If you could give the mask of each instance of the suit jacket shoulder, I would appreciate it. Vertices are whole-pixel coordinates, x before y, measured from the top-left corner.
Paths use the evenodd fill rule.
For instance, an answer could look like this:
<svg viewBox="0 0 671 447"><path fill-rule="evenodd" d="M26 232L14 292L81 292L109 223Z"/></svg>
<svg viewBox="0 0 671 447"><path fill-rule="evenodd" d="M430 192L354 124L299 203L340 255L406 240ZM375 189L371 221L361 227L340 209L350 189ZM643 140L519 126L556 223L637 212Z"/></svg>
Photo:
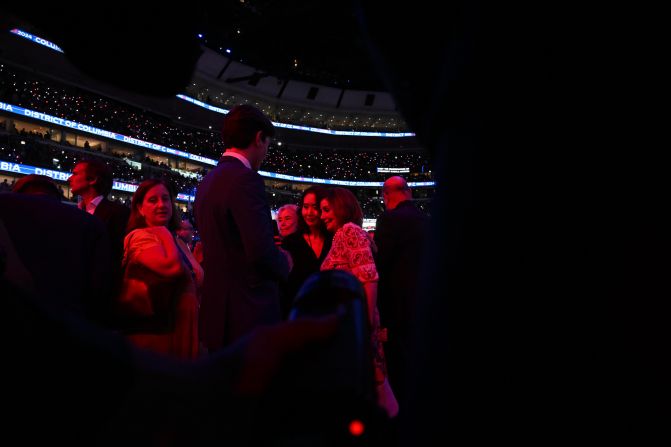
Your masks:
<svg viewBox="0 0 671 447"><path fill-rule="evenodd" d="M98 219L72 206L34 196L8 193L0 195L0 218L4 223L22 261L32 276L39 296L45 299L56 297L62 300L56 304L99 322L104 322L111 281L110 246L103 223ZM73 280L64 280L64 278L76 278Z"/></svg>
<svg viewBox="0 0 671 447"><path fill-rule="evenodd" d="M387 225L398 225L402 223L402 225L412 224L414 223L413 227L424 224L429 218L423 213L410 201L403 201L395 209L386 211L382 214L378 220L378 224Z"/></svg>
<svg viewBox="0 0 671 447"><path fill-rule="evenodd" d="M128 220L129 214L130 216L130 211L128 207L104 198L98 205L95 210L94 215L99 218L105 222L107 222L111 219Z"/></svg>
<svg viewBox="0 0 671 447"><path fill-rule="evenodd" d="M240 190L239 189L241 179L258 178L262 186L263 182L257 173L245 167L241 161L233 157L223 156L217 166L206 175L201 182L198 188L195 201L196 219L198 219L198 210L203 202L206 201L208 208L217 203L226 203L229 199L229 193Z"/></svg>
<svg viewBox="0 0 671 447"><path fill-rule="evenodd" d="M387 262L393 257L400 255L400 251L407 250L409 246L414 245L421 246L427 230L428 217L421 212L411 201L405 201L400 203L395 209L386 211L378 218L375 235L375 241L378 248L378 252L376 258L379 263L378 266Z"/></svg>

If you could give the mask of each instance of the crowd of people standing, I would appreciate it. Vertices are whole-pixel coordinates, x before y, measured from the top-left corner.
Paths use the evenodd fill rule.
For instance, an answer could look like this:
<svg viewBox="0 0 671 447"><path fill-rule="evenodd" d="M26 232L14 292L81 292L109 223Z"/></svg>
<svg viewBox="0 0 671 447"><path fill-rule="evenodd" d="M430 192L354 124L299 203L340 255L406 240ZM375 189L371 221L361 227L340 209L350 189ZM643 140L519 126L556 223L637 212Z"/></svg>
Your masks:
<svg viewBox="0 0 671 447"><path fill-rule="evenodd" d="M137 348L185 360L197 360L229 347L256 329L288 319L294 299L307 279L317 272L336 269L350 272L363 287L366 312L377 404L393 419L402 411L404 342L405 318L414 288L395 285L406 278L416 279L419 263L402 262L403 267L398 267L400 245L412 244L416 253L420 253L423 216L413 205L406 181L394 176L385 183L384 197L389 213L381 225L377 243L362 229L363 213L355 194L344 188L316 185L304 190L298 205L285 205L277 212L277 222L272 221L262 179L257 172L266 155L274 132L273 125L259 109L245 105L234 108L224 120L222 134L226 149L217 167L211 170L199 186L193 210L201 241L193 242L194 226L188 218L180 218L172 186L163 179L145 179L134 193L130 209L107 199L113 183L109 167L97 159L83 160L76 164L68 181L74 194L80 197L78 208L102 225L104 235L96 261L101 267L95 271L108 269L107 284L93 313L85 310L92 306L77 305L85 318L120 333ZM24 178L19 192L57 199L48 179L35 175ZM416 213L411 227L407 221L399 226L393 210L400 204ZM396 188L406 193L403 200L393 199ZM393 346L385 355L385 345Z"/></svg>

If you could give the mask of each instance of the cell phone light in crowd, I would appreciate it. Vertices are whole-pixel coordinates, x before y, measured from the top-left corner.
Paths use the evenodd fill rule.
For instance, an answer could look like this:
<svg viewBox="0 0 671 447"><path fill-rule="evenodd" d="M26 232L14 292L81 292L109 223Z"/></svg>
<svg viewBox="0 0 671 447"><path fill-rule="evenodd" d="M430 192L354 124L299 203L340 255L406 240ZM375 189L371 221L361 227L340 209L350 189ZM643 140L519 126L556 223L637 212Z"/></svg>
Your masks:
<svg viewBox="0 0 671 447"><path fill-rule="evenodd" d="M359 420L355 419L350 422L349 427L349 431L352 436L356 436L356 437L360 436L364 433L365 429L365 425Z"/></svg>
<svg viewBox="0 0 671 447"><path fill-rule="evenodd" d="M231 49L228 49L227 47L226 52L226 53L230 54L231 53Z"/></svg>

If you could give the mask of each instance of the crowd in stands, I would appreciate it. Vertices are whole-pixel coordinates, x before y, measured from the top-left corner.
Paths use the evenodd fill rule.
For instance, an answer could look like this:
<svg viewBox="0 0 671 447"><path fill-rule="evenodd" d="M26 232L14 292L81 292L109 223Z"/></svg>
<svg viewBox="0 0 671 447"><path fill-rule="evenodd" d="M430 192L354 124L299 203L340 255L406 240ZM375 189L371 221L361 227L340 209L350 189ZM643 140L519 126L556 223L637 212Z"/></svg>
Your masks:
<svg viewBox="0 0 671 447"><path fill-rule="evenodd" d="M78 160L82 158L93 156L102 158L112 169L115 180L127 183L139 184L144 178L162 178L171 182L179 192L192 192L198 183L198 179L185 177L154 161L147 157L143 160L140 169L131 166L124 157L112 152L100 153L92 149L84 149L73 147L66 141L58 142L52 141L36 133L23 131L16 135L0 133L0 156L2 160L66 172L70 172Z"/></svg>
<svg viewBox="0 0 671 447"><path fill-rule="evenodd" d="M387 115L379 113L370 113L321 112L303 107L291 106L284 104L272 104L259 98L252 98L231 92L221 92L217 93L204 86L194 82L187 86L187 94L207 104L227 109L241 103L254 105L262 110L275 121L291 124L334 130L380 132L409 132L408 126L400 115Z"/></svg>
<svg viewBox="0 0 671 447"><path fill-rule="evenodd" d="M71 172L75 164L81 159L93 156L101 159L111 167L115 181L138 184L147 178L159 178L169 181L180 192L192 194L200 181L196 178L188 178L147 157L141 160L141 169L138 169L127 162L127 158L113 152L101 153L92 148L86 149L72 146L67 141L57 142L50 139L48 133L43 134L21 131L16 134L0 132L0 160L66 172ZM275 183L266 187L271 208L276 209L283 205L297 203L302 191L291 183ZM366 218L377 218L383 211L379 190L372 188L357 188L356 193ZM417 188L418 206L426 213L432 191ZM267 158L272 158L275 154L271 151ZM361 159L367 159L365 152ZM407 154L399 154L400 158Z"/></svg>
<svg viewBox="0 0 671 447"><path fill-rule="evenodd" d="M36 78L19 70L0 66L0 100L23 107L76 121L114 132L217 159L224 150L219 133L176 125L167 118L94 95L79 89ZM207 173L208 166L196 171L197 177L188 177L174 170L164 162L152 158L150 152L139 148L127 153L101 149L86 142L83 147L76 146L59 136L60 132L46 132L28 131L8 125L5 117L0 123L0 160L66 172L70 172L78 160L92 156L100 158L111 167L115 181L138 184L147 178L159 178L169 181L179 192L193 194L201 178ZM383 181L392 174L376 172L378 167L397 168L409 168L410 172L403 175L410 181L426 181L432 179L430 165L426 157L420 152L361 152L342 150L299 150L286 145L272 145L261 169L266 171L298 176L344 180ZM290 183L266 185L271 208L276 209L283 205L297 203L302 191ZM377 189L361 188L355 191L367 218L377 218L384 209ZM418 200L418 206L427 212L430 193L426 201Z"/></svg>
<svg viewBox="0 0 671 447"><path fill-rule="evenodd" d="M88 93L80 89L39 79L5 66L0 69L0 101L8 102L26 108L71 120L146 141L217 159L223 150L221 139L217 133L174 125L169 119L154 113L128 106L119 102Z"/></svg>
<svg viewBox="0 0 671 447"><path fill-rule="evenodd" d="M79 89L35 78L30 75L5 66L0 69L0 100L55 116L65 118L150 142L182 150L217 160L224 150L218 131L209 131L177 125L165 117L91 94ZM292 147L273 145L262 169L267 171L306 177L328 178L344 180L382 181L390 175L376 173L378 167L409 168L410 174L403 174L411 181L431 180L431 172L427 158L421 152L367 152L320 150L299 150Z"/></svg>
<svg viewBox="0 0 671 447"><path fill-rule="evenodd" d="M378 167L389 168L409 168L410 172L402 174L412 181L428 181L432 179L428 160L423 154L415 152L377 152L335 151L303 151L299 152L291 149L282 149L272 145L261 169L264 170L308 177L344 180L383 181L392 174L376 172Z"/></svg>

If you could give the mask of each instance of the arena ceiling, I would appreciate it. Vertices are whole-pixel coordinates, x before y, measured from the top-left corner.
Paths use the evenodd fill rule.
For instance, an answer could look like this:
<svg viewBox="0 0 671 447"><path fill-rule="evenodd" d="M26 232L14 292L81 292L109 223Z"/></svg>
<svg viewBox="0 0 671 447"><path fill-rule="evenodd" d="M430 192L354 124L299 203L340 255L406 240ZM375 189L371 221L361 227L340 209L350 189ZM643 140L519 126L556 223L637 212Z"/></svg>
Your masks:
<svg viewBox="0 0 671 447"><path fill-rule="evenodd" d="M165 3L118 0L111 3L99 3L95 10L53 3L38 7L25 2L16 2L0 7L0 22L5 27L14 27L14 17L26 22L29 29L61 45L69 59L85 73L122 87L151 94L174 94L187 84L203 45L222 52L227 56L257 68L261 72L282 79L302 80L332 87L384 91L360 36L352 2L325 2L298 0L270 0L196 1L173 6Z"/></svg>
<svg viewBox="0 0 671 447"><path fill-rule="evenodd" d="M203 9L205 29L202 39L209 47L222 51L231 50L230 56L279 78L302 80L328 86L366 90L383 90L360 35L359 28L350 2L287 0L243 0L245 1L214 2Z"/></svg>

